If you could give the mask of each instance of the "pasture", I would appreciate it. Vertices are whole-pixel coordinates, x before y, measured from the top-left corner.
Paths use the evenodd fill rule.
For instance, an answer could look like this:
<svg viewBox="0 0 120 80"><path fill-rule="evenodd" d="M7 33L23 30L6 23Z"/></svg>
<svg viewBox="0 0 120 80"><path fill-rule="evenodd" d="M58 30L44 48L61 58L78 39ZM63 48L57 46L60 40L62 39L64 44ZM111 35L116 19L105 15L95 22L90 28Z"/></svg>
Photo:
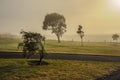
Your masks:
<svg viewBox="0 0 120 80"><path fill-rule="evenodd" d="M45 44L45 49L47 53L64 53L68 54L66 53L73 54L87 54L102 55L109 55L116 56L120 56L120 45L119 45L120 43L110 42L112 43L108 42L84 42L84 46L82 48L79 41L73 41L75 42L69 41L62 41L61 43L57 43L57 41L53 40L47 40ZM0 39L0 51L11 52L21 52L20 48L18 51L17 47L18 43L22 42L22 40L18 39Z"/></svg>
<svg viewBox="0 0 120 80"><path fill-rule="evenodd" d="M67 60L49 59L45 59L42 61L46 62L40 66L36 65L30 65L30 61L38 60L36 59L2 59L1 57L0 62L0 80L97 80L97 79L105 76L110 74L114 71L117 71L120 67L120 62L115 62L99 61L77 60ZM103 42L84 42L84 46L82 47L80 46L80 42L63 41L59 44L58 45L57 41L51 40L47 40L45 45L45 49L48 54L51 53L76 54L82 54L97 55L101 55L116 56L120 56L120 45L115 45L115 43ZM21 50L18 50L17 47L18 43L22 42L21 41L20 39L1 39L0 42L0 51L3 52L21 52ZM116 78L113 79L116 80Z"/></svg>

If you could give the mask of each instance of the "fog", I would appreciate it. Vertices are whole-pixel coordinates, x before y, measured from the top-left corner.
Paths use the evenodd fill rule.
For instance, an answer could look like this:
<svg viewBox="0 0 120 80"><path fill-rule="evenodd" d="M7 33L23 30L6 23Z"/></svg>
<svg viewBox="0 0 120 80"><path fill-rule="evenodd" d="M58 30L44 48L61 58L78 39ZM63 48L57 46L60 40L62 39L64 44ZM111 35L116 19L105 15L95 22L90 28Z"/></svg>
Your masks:
<svg viewBox="0 0 120 80"><path fill-rule="evenodd" d="M79 24L83 26L83 31L85 32L86 36L85 35L85 40L91 40L88 35L111 35L115 33L119 33L120 31L120 8L119 4L120 2L114 2L117 0L70 0L72 1L68 0L0 0L0 32L3 33L9 33L17 35L19 35L21 29L25 30L26 31L38 32L44 35L48 35L51 36L51 33L46 31L42 30L43 21L46 14L56 12L63 15L66 19L67 28L67 32L63 35L63 39L67 40L67 35L71 36L74 35L77 37L71 37L77 39L78 41L76 31ZM106 40L109 38L104 37L103 39L98 37L91 38L95 40L98 39L102 40ZM52 37L55 38L56 36ZM69 40L71 40L70 38Z"/></svg>

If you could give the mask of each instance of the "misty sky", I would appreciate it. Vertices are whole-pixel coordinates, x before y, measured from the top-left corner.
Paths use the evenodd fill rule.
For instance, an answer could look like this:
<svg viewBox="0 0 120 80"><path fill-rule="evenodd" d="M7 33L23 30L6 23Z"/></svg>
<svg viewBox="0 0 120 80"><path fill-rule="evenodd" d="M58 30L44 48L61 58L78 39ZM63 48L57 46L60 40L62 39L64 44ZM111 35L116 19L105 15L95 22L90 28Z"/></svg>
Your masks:
<svg viewBox="0 0 120 80"><path fill-rule="evenodd" d="M107 34L120 33L120 0L0 0L0 33L4 32L5 33L19 34L20 30L22 29L27 31L31 31L43 33L48 33L40 28L42 27L42 23L46 14L56 12L63 15L66 19L67 29L67 33L65 34L76 34L76 31L79 24L83 26L85 34Z"/></svg>

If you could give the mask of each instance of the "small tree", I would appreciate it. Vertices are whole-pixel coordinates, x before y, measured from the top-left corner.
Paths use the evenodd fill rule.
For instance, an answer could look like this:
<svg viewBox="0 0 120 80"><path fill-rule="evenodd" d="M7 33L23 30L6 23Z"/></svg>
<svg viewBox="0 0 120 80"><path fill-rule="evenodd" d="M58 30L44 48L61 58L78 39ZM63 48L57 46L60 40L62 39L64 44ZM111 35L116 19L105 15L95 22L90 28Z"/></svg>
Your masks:
<svg viewBox="0 0 120 80"><path fill-rule="evenodd" d="M45 17L43 24L43 29L46 30L52 30L52 34L53 33L57 36L58 40L58 43L62 42L60 41L60 37L62 37L62 36L66 31L66 27L65 20L64 16L57 13L50 13L52 14L47 14Z"/></svg>
<svg viewBox="0 0 120 80"><path fill-rule="evenodd" d="M81 46L83 46L83 42L84 32L82 30L82 26L80 25L78 26L77 35L78 33L81 39Z"/></svg>
<svg viewBox="0 0 120 80"><path fill-rule="evenodd" d="M22 37L23 37L23 42L18 45L18 48L22 45L24 47L22 49L23 50L23 56L24 58L30 58L33 55L37 53L39 53L40 56L40 64L43 58L43 53L44 53L44 47L42 43L42 35L38 33L34 33L34 32L25 32L25 31L21 31ZM22 44L20 45L20 44Z"/></svg>
<svg viewBox="0 0 120 80"><path fill-rule="evenodd" d="M119 37L119 35L117 34L113 34L112 36L113 40L116 40L116 43Z"/></svg>

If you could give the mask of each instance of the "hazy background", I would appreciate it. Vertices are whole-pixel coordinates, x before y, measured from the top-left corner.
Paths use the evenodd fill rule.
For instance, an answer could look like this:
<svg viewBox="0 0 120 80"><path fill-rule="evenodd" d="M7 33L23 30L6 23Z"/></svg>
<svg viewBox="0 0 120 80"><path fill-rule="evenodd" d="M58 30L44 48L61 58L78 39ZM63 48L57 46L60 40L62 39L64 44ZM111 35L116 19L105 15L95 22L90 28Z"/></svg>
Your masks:
<svg viewBox="0 0 120 80"><path fill-rule="evenodd" d="M0 33L9 33L17 35L19 35L20 30L22 29L26 31L32 31L41 33L49 38L54 39L57 37L53 35L50 37L51 34L50 31L44 31L41 29L42 25L42 23L46 14L56 12L65 16L66 20L67 28L67 34L66 32L63 36L63 40L70 40L74 39L75 40L79 40L79 38L77 34L76 33L77 28L79 24L83 26L83 30L85 33L85 39L86 41L90 40L97 41L95 40L101 41L108 40L106 41L111 41L111 35L115 33L120 33L120 0L0 0Z"/></svg>

